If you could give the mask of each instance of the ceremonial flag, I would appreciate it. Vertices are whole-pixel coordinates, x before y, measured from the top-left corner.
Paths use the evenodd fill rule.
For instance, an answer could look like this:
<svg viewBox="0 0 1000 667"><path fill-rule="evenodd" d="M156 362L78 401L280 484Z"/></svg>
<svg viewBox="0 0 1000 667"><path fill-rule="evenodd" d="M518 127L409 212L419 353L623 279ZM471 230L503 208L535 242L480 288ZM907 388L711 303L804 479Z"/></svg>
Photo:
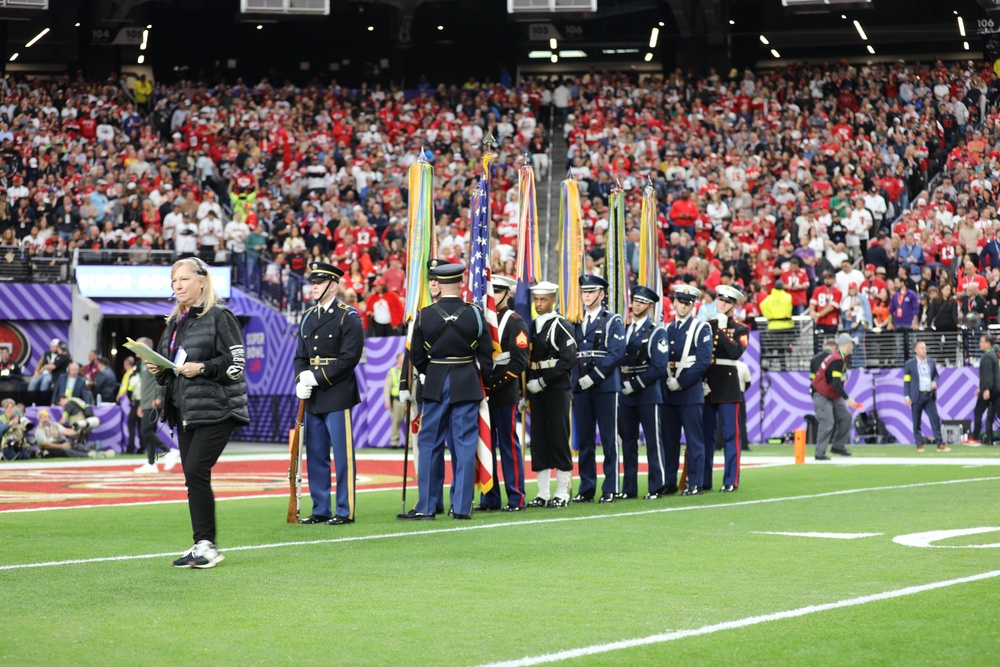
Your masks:
<svg viewBox="0 0 1000 667"><path fill-rule="evenodd" d="M433 303L429 292L427 263L435 246L433 199L433 167L426 160L422 151L420 157L409 168L408 178L409 196L409 219L407 243L407 288L405 306L405 321L411 321L419 310Z"/></svg>
<svg viewBox="0 0 1000 667"><path fill-rule="evenodd" d="M531 303L530 286L541 279L541 272L535 184L533 169L527 159L524 166L519 169L518 234L516 277L518 287L515 296L515 311L527 322L530 334L533 321Z"/></svg>
<svg viewBox="0 0 1000 667"><path fill-rule="evenodd" d="M639 268L637 284L650 288L660 297L660 301L655 306L655 323L663 323L663 282L660 270L659 259L657 212L657 206L655 192L652 186L647 186L644 190L641 209L640 229Z"/></svg>
<svg viewBox="0 0 1000 667"><path fill-rule="evenodd" d="M476 187L471 201L472 223L472 236L471 259L469 267L469 293L473 304L479 306L483 311L492 342L494 358L501 352L499 340L495 300L491 280L489 233L490 208L488 170ZM491 423L488 403L484 398L479 404L478 419L478 433L476 453L476 468L475 483L477 490L488 492L494 484L492 473L493 461Z"/></svg>
<svg viewBox="0 0 1000 667"><path fill-rule="evenodd" d="M627 321L629 310L629 295L628 266L625 254L625 205L623 191L619 188L615 188L609 198L610 218L606 237L605 278L609 284L608 293L608 307L610 311L620 316Z"/></svg>
<svg viewBox="0 0 1000 667"><path fill-rule="evenodd" d="M583 310L579 278L585 266L583 225L579 183L571 179L562 181L560 202L558 247L560 284L558 310L570 323L580 323L583 318Z"/></svg>

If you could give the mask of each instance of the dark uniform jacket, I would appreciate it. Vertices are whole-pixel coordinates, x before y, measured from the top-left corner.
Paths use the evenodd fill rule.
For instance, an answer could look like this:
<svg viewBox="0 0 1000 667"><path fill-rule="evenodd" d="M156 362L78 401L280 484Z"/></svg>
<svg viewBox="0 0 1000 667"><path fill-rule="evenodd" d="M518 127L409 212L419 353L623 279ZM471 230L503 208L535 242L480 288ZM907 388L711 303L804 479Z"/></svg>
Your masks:
<svg viewBox="0 0 1000 667"><path fill-rule="evenodd" d="M991 395L990 401L1000 389L1000 363L995 349L990 349L982 355L979 368L979 394L981 397L984 391L989 390Z"/></svg>
<svg viewBox="0 0 1000 667"><path fill-rule="evenodd" d="M296 376L307 370L312 372L319 383L306 403L306 410L311 414L321 414L349 409L361 401L354 370L362 356L364 345L364 333L359 315L354 308L334 298L326 308L316 306L306 311L300 324L294 365Z"/></svg>
<svg viewBox="0 0 1000 667"><path fill-rule="evenodd" d="M713 354L712 361L705 376L710 388L708 399L710 403L735 403L744 400L736 362L745 351L749 335L749 329L741 323L730 319L727 328L720 327L718 321L713 319L708 322L713 332Z"/></svg>
<svg viewBox="0 0 1000 667"><path fill-rule="evenodd" d="M712 331L708 325L689 315L685 320L673 320L666 328L669 354L668 374L675 376L682 389L671 391L665 387L664 403L670 405L695 405L704 403L704 393L701 382L711 360L712 352ZM693 329L693 338L686 357L683 355L688 332Z"/></svg>
<svg viewBox="0 0 1000 667"><path fill-rule="evenodd" d="M497 312L499 337L502 352L510 353L509 363L502 365L496 365L486 384L487 391L491 407L516 405L521 398L521 375L527 366L529 341L528 340L527 326L523 318L513 310L505 308Z"/></svg>
<svg viewBox="0 0 1000 667"><path fill-rule="evenodd" d="M166 371L156 376L158 384L165 386L163 419L173 426L189 427L218 423L230 418L243 425L250 422L245 374L245 351L242 329L234 314L223 305L217 305L200 317L201 307L191 308L186 316L169 322L157 345L157 352L168 359L174 360L177 347L182 346L187 354L186 361L204 363L206 373L189 378Z"/></svg>
<svg viewBox="0 0 1000 667"><path fill-rule="evenodd" d="M535 319L535 338L531 345L529 369L527 375L528 381L539 379L546 390L554 388L570 389L570 379L577 361L577 345L572 325L560 315L553 313L547 316L541 316Z"/></svg>
<svg viewBox="0 0 1000 667"><path fill-rule="evenodd" d="M595 383L590 390L601 393L615 393L621 390L619 370L625 351L625 330L621 317L602 307L598 312L597 319L585 330L586 318L575 326L578 362L575 369L573 383L575 391L582 391L577 388L578 379L588 375Z"/></svg>
<svg viewBox="0 0 1000 667"><path fill-rule="evenodd" d="M420 401L440 402L445 380L450 379L450 402L481 401L485 396L482 382L493 373L492 342L483 312L476 306L465 302L459 298L447 296L440 299L437 303L419 310L415 324L410 349L413 365L425 378Z"/></svg>
<svg viewBox="0 0 1000 667"><path fill-rule="evenodd" d="M665 329L654 325L652 316L647 316L642 325L629 337L628 332L631 327L626 328L626 346L621 368L621 383L631 382L633 393L621 397L622 404L634 406L660 404L663 399L662 381L668 365L668 348Z"/></svg>
<svg viewBox="0 0 1000 667"><path fill-rule="evenodd" d="M76 379L72 392L71 397L80 398L85 404L93 404L94 400L86 384L85 378L80 374ZM69 377L68 374L64 374L57 379L53 385L52 404L57 404L59 398L65 394L68 384Z"/></svg>

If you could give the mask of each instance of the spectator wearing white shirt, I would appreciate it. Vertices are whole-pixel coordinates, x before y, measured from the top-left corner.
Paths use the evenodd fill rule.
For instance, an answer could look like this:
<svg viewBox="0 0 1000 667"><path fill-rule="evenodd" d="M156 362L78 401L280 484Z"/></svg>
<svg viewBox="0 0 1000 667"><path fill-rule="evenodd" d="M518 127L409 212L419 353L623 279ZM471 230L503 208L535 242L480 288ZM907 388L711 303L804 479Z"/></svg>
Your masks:
<svg viewBox="0 0 1000 667"><path fill-rule="evenodd" d="M251 229L244 220L241 212L236 218L225 225L224 236L229 254L229 260L234 272L234 277L237 283L244 284L246 275L246 241Z"/></svg>
<svg viewBox="0 0 1000 667"><path fill-rule="evenodd" d="M175 232L184 222L184 217L180 211L180 205L175 201L172 206L172 211L164 216L162 223L162 235L165 242L169 242L175 238Z"/></svg>
<svg viewBox="0 0 1000 667"><path fill-rule="evenodd" d="M215 218L221 222L222 216L222 211L221 206L216 202L214 190L206 189L204 193L204 198L198 206L196 214L196 218L200 221L204 220L210 213L214 214Z"/></svg>
<svg viewBox="0 0 1000 667"><path fill-rule="evenodd" d="M841 263L841 270L836 273L835 277L836 287L840 290L842 295L848 294L849 286L853 283L860 285L865 281L865 276L861 271L853 266L849 259L844 259Z"/></svg>
<svg viewBox="0 0 1000 667"><path fill-rule="evenodd" d="M880 228L888 209L886 201L879 191L878 186L872 185L868 193L864 197L864 207L872 214L873 224L872 230Z"/></svg>
<svg viewBox="0 0 1000 667"><path fill-rule="evenodd" d="M195 256L198 250L198 239L199 227L194 221L192 216L182 216L181 221L176 226L175 250L179 259Z"/></svg>
<svg viewBox="0 0 1000 667"><path fill-rule="evenodd" d="M214 210L209 210L205 218L200 221L199 225L200 241L199 246L201 259L207 263L214 263L216 260L216 252L224 233L223 225Z"/></svg>
<svg viewBox="0 0 1000 667"><path fill-rule="evenodd" d="M864 206L864 200L857 197L854 201L854 207L843 222L847 233L845 238L848 250L852 254L859 254L863 256L866 250L870 232L873 222L872 214Z"/></svg>

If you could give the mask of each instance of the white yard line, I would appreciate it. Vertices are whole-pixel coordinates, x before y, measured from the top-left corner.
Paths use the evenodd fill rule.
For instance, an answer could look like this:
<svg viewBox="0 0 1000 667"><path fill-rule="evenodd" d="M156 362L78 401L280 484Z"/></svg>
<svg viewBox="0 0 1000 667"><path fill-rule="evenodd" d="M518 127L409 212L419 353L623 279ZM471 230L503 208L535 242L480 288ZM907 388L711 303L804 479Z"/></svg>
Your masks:
<svg viewBox="0 0 1000 667"><path fill-rule="evenodd" d="M754 534L817 538L851 540L883 535L883 533L840 533L818 532L793 532L771 531L754 531Z"/></svg>
<svg viewBox="0 0 1000 667"><path fill-rule="evenodd" d="M645 510L571 517L556 517L540 519L515 520L497 523L465 525L457 527L389 533L315 540L285 542L255 545L250 545L222 548L226 552L255 550L310 545L358 542L483 530L504 529L543 524L598 520L659 514L684 511L713 510L849 495L871 492L910 489L945 485L1000 481L1000 477L982 477L976 478L850 489L794 496L741 501L720 504L676 506ZM172 555L159 553L128 556L116 556L99 558L0 565L0 571L60 566L157 558Z"/></svg>
<svg viewBox="0 0 1000 667"><path fill-rule="evenodd" d="M713 634L722 631L741 628L805 616L822 612L864 605L869 603L898 598L938 589L1000 577L1000 569L975 575L907 587L875 594L841 600L829 603L807 606L789 610L718 623L687 630L679 630L638 638L578 648L501 662L487 663L481 667L523 667L551 663L648 645L664 643L686 638Z"/></svg>

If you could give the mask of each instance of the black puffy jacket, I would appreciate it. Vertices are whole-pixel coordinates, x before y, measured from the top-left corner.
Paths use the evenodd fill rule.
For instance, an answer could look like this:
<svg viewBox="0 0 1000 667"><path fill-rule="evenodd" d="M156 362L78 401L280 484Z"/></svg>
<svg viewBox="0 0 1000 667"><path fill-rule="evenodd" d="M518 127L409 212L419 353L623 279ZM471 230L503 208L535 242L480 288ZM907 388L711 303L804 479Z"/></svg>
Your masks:
<svg viewBox="0 0 1000 667"><path fill-rule="evenodd" d="M157 376L157 382L166 387L163 414L163 419L173 426L188 428L232 419L241 424L250 422L245 374L245 354L243 334L240 324L233 313L221 304L200 316L201 307L191 308L186 316L169 322L157 346L157 351L166 358L174 360L178 348L182 347L186 353L186 361L205 363L205 374L189 378L167 371Z"/></svg>

